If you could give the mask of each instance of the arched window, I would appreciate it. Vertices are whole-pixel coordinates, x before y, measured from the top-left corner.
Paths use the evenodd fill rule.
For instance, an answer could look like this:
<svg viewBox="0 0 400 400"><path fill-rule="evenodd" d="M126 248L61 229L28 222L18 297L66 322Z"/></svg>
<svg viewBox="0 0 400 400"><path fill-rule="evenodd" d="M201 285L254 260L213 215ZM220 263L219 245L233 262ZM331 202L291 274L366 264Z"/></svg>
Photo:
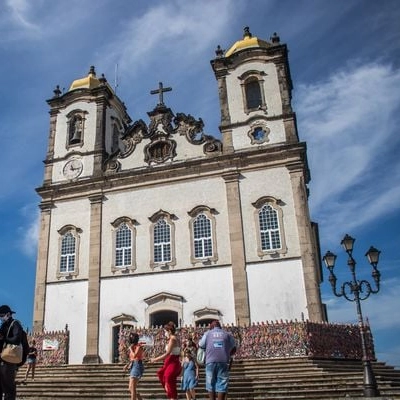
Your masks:
<svg viewBox="0 0 400 400"><path fill-rule="evenodd" d="M247 70L240 76L238 78L241 82L241 86L243 99L244 111L248 115L250 112L259 111L266 114L267 112L267 107L265 98L264 87L264 80L265 72L256 70Z"/></svg>
<svg viewBox="0 0 400 400"><path fill-rule="evenodd" d="M205 206L197 206L188 213L192 218L189 223L191 234L191 260L192 264L199 263L197 262L207 263L211 261L217 261L218 259L216 248L215 218L216 210Z"/></svg>
<svg viewBox="0 0 400 400"><path fill-rule="evenodd" d="M212 239L211 228L211 221L203 213L198 215L195 219L193 223L193 232L194 248L195 258L203 258L212 257L213 253Z"/></svg>
<svg viewBox="0 0 400 400"><path fill-rule="evenodd" d="M283 225L283 212L281 206L282 202L281 201L269 196L265 196L256 201L253 205L256 209L255 212L257 231L258 255L261 257L268 254L273 255L281 254L286 252L286 246Z"/></svg>
<svg viewBox="0 0 400 400"><path fill-rule="evenodd" d="M60 234L59 243L59 267L57 273L57 278L64 277L69 277L73 275L78 275L79 269L78 270L79 252L80 234L82 231L74 226L68 225L59 230L58 233Z"/></svg>
<svg viewBox="0 0 400 400"><path fill-rule="evenodd" d="M64 273L75 272L76 244L76 240L72 233L69 232L63 236L61 242L61 248L60 269L60 273Z"/></svg>
<svg viewBox="0 0 400 400"><path fill-rule="evenodd" d="M252 109L258 109L256 108L263 106L261 91L259 83L257 79L258 78L249 78L245 83L245 87L246 99L247 109L251 110Z"/></svg>
<svg viewBox="0 0 400 400"><path fill-rule="evenodd" d="M165 263L171 261L171 229L170 225L166 222L164 218L160 218L156 223L154 227L154 232L153 236L154 244L154 263Z"/></svg>
<svg viewBox="0 0 400 400"><path fill-rule="evenodd" d="M281 249L281 243L279 225L277 211L272 208L270 204L266 204L260 209L259 214L259 221L261 241L261 249L264 251L277 250Z"/></svg>
<svg viewBox="0 0 400 400"><path fill-rule="evenodd" d="M173 221L177 217L164 211L161 210L149 218L152 223L150 230L152 242L151 244L152 248L151 259L151 268L159 267L168 269L171 266L176 265L175 254L175 227Z"/></svg>
<svg viewBox="0 0 400 400"><path fill-rule="evenodd" d="M128 227L126 223L122 223L118 228L116 232L116 242L115 267L124 267L131 266L132 260L132 230Z"/></svg>
<svg viewBox="0 0 400 400"><path fill-rule="evenodd" d="M126 217L121 217L112 223L113 228L113 254L112 271L114 272L118 271L127 272L136 268L135 257L135 237L136 233L135 226L136 221Z"/></svg>

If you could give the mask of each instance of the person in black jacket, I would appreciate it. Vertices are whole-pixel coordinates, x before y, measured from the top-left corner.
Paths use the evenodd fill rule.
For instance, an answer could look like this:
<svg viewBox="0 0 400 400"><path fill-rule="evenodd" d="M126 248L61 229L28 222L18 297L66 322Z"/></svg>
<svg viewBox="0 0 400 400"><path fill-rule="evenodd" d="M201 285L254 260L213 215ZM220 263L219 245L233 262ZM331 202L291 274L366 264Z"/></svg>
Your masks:
<svg viewBox="0 0 400 400"><path fill-rule="evenodd" d="M6 343L17 345L21 343L22 337L22 331L23 329L21 325L18 321L13 319L12 314L14 313L7 304L0 307L0 321L2 324L0 328L0 348L1 350ZM15 379L18 365L5 362L0 355L0 400L4 394L4 400L16 400L16 386Z"/></svg>

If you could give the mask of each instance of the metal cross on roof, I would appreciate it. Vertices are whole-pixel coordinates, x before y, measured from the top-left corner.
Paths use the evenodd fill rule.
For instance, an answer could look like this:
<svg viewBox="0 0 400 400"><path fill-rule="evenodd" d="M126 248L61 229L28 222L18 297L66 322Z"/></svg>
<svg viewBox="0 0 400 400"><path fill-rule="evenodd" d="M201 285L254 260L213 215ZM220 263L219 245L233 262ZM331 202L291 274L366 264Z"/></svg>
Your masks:
<svg viewBox="0 0 400 400"><path fill-rule="evenodd" d="M163 98L163 93L165 92L172 91L172 88L170 87L164 88L162 82L159 82L159 88L155 90L151 90L150 93L151 94L159 94L159 101L158 105L164 105Z"/></svg>

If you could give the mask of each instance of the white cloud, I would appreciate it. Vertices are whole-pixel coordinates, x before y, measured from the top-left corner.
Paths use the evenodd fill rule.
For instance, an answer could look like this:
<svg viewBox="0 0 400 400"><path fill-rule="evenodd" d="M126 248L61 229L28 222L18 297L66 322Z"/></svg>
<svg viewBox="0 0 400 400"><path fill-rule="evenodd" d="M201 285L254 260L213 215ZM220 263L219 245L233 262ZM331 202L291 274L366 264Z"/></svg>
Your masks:
<svg viewBox="0 0 400 400"><path fill-rule="evenodd" d="M27 0L6 0L6 8L5 13L8 18L2 18L1 25L7 24L9 28L13 30L13 35L9 35L8 39L11 40L11 39L16 40L15 35L18 31L18 36L32 35L33 34L39 33L40 30L38 25L31 21L33 10L40 4L31 2Z"/></svg>
<svg viewBox="0 0 400 400"><path fill-rule="evenodd" d="M335 230L345 222L348 229L359 226L384 214L390 209L394 212L400 207L400 187L391 183L400 180L400 160L394 154L400 147L398 131L400 104L400 70L384 64L374 63L364 65L354 62L348 64L346 69L337 72L322 82L308 85L300 85L297 95L298 103L297 107L301 137L307 140L310 166L312 173L310 204L313 213L326 230L325 234L329 236L331 227ZM386 173L390 162L391 175ZM357 219L352 217L357 210Z"/></svg>
<svg viewBox="0 0 400 400"><path fill-rule="evenodd" d="M19 243L17 243L18 246L22 251L25 255L31 258L36 256L37 248L38 244L39 228L39 220L40 216L36 204L30 204L21 209L20 212L24 218L25 224L18 228L19 235Z"/></svg>
<svg viewBox="0 0 400 400"><path fill-rule="evenodd" d="M400 280L397 278L382 280L380 292L376 294L371 294L369 298L361 302L363 316L365 321L368 319L374 332L388 329L396 331L400 331L400 309L398 305L398 294L400 290ZM328 308L328 315L330 322L349 323L357 323L357 315L355 302L350 302L343 298L331 297L325 301Z"/></svg>
<svg viewBox="0 0 400 400"><path fill-rule="evenodd" d="M114 65L118 61L122 72L132 75L140 69L144 68L148 69L150 64L152 71L166 67L163 63L163 57L167 56L170 62L179 60L181 64L187 65L199 60L204 49L209 49L210 43L221 37L221 33L227 29L234 13L238 12L243 6L231 0L209 1L197 1L177 1L163 2L148 9L141 15L134 15L113 41L107 45L107 49L101 52L102 64ZM218 43L214 42L215 48ZM108 55L105 59L104 54Z"/></svg>

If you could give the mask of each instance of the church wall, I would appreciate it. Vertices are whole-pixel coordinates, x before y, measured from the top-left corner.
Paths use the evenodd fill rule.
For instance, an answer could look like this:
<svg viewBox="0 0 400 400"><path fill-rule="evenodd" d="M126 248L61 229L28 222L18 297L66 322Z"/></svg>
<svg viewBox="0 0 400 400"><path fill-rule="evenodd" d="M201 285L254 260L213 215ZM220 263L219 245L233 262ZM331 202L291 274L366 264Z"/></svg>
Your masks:
<svg viewBox="0 0 400 400"><path fill-rule="evenodd" d="M112 253L112 223L118 218L125 216L136 220L136 259L137 269L135 273L144 273L151 272L150 265L151 237L150 227L152 223L148 218L161 209L177 217L174 221L175 229L176 269L193 267L190 261L190 242L191 244L189 225L190 217L187 213L197 206L204 205L217 210L216 221L217 249L218 257L217 265L230 264L230 247L229 242L226 203L225 184L221 177L210 177L194 181L190 181L160 184L154 187L150 186L128 190L124 192L106 194L107 199L103 205L103 243L109 243L110 245L102 247L102 276L111 275ZM171 199L166 204L165 199ZM156 267L155 272L160 270Z"/></svg>
<svg viewBox="0 0 400 400"><path fill-rule="evenodd" d="M286 168L282 167L260 171L260 170L242 173L244 178L240 182L241 198L243 214L243 224L246 253L247 262L261 261L257 253L257 238L258 232L257 225L257 220L255 215L256 209L252 204L262 197L267 196L273 197L282 201L283 222L284 236L287 247L287 252L279 256L282 258L299 257L301 256L297 232L297 225L294 210L293 196L292 194L290 177ZM266 255L263 259L271 259L271 256Z"/></svg>
<svg viewBox="0 0 400 400"><path fill-rule="evenodd" d="M82 101L78 101L64 108L58 115L56 127L57 133L55 140L55 154L60 157L66 156L71 150L66 149L68 122L67 114L74 110L82 110L88 112L85 114L84 131L84 143L79 149L80 152L90 151L94 148L94 144L96 128L96 102L91 103Z"/></svg>
<svg viewBox="0 0 400 400"><path fill-rule="evenodd" d="M81 153L91 151L93 150L94 146L96 127L96 104L80 101L78 101L60 111L57 117L57 121L56 126L57 134L55 138L54 150L55 158L65 158L74 148L67 149L66 145L68 134L68 120L67 116L71 111L79 109L88 112L85 115L83 145L76 149ZM53 168L52 180L54 183L65 180L63 173L63 167L65 163L65 159L54 163ZM91 174L93 170L93 163L86 158L84 165L84 170L82 176L87 176Z"/></svg>
<svg viewBox="0 0 400 400"><path fill-rule="evenodd" d="M244 111L244 101L241 89L240 80L238 77L250 70L263 71L267 74L263 76L264 82L264 91L267 108L267 117L282 115L282 105L276 68L275 63L247 62L237 67L234 71L230 71L229 79L226 80L227 84L227 91L229 102L230 114L232 118L232 123L245 120L249 117ZM263 112L262 115L266 115Z"/></svg>
<svg viewBox="0 0 400 400"><path fill-rule="evenodd" d="M57 277L57 273L59 266L60 244L59 240L60 236L58 230L68 225L72 225L81 230L79 242L78 262L79 278L87 278L88 272L89 253L90 213L90 205L89 200L84 199L65 202L57 202L56 207L52 208L51 233L49 243L49 253L47 279L50 282L55 281L60 282Z"/></svg>
<svg viewBox="0 0 400 400"><path fill-rule="evenodd" d="M261 146L271 145L285 142L286 138L285 133L285 129L284 124L282 120L272 121L265 121L265 119L259 118L253 122L261 121L266 124L266 126L270 131L267 137L267 141ZM232 137L234 149L240 149L247 148L251 146L256 146L251 144L251 139L248 134L251 129L248 125L238 127L234 130L233 139Z"/></svg>
<svg viewBox="0 0 400 400"><path fill-rule="evenodd" d="M119 122L119 123L122 127L122 122L118 115L118 114L115 109L109 107L107 108L106 117L106 132L110 132L110 134L106 134L105 137L105 141L104 145L106 152L110 154L114 152L117 149L113 149L114 131L113 133L114 124L114 120L120 121Z"/></svg>
<svg viewBox="0 0 400 400"><path fill-rule="evenodd" d="M204 158L204 154L203 149L204 144L196 145L193 144L188 141L185 136L176 133L170 138L177 143L176 150L176 155L173 160L174 162L187 160L188 159ZM150 143L150 139L144 139L139 143L137 144L135 149L132 154L125 158L119 158L118 160L121 165L121 170L124 171L134 168L139 168L141 167L148 168L148 163L144 161L145 155L145 146ZM167 160L163 165L173 162L171 160ZM153 165L152 167L157 167Z"/></svg>
<svg viewBox="0 0 400 400"><path fill-rule="evenodd" d="M44 324L44 328L48 331L52 331L63 330L67 324L71 333L70 338L69 364L81 364L86 348L86 332L87 326L85 322L87 319L87 281L80 281L78 282L67 282L47 285L46 302L46 312Z"/></svg>
<svg viewBox="0 0 400 400"><path fill-rule="evenodd" d="M204 158L203 147L204 144L194 145L189 142L188 141L185 136L182 136L177 134L172 137L176 140L177 144L177 157L174 159L177 161L181 160L194 159L198 157Z"/></svg>
<svg viewBox="0 0 400 400"><path fill-rule="evenodd" d="M111 279L103 279L101 283L101 290L102 296L100 306L100 356L104 362L111 362L112 354L112 328L114 324L112 318L123 313L134 316L137 321L134 325L141 326L149 326L145 318L145 310L147 306L145 299L158 293L165 292L178 295L183 297L182 311L183 317L182 325L194 324L194 312L205 307L219 310L222 314L221 319L223 323L235 323L231 268L224 268L208 267L208 268L177 272L166 272L155 275L142 275Z"/></svg>
<svg viewBox="0 0 400 400"><path fill-rule="evenodd" d="M118 158L118 161L121 165L121 171L125 171L133 168L148 167L148 165L144 160L145 154L144 150L145 146L148 142L144 140L143 140L139 143L137 143L135 148L132 154L131 153L128 157L122 158Z"/></svg>
<svg viewBox="0 0 400 400"><path fill-rule="evenodd" d="M283 320L306 319L308 318L307 306L301 260L284 260L286 261L262 262L255 264L247 265L248 288L251 317L252 322Z"/></svg>
<svg viewBox="0 0 400 400"><path fill-rule="evenodd" d="M290 75L285 69L286 55L285 48L271 48L263 42L257 48L252 41L250 47L241 47L226 58L219 55L211 62L218 81L223 143L208 142L208 153L204 154L204 144L192 144L183 133L197 128L193 120L184 117L171 132L168 118L173 117L167 105L161 104L140 121L132 124L124 105L102 81L95 79L94 68L87 76L94 86L70 86L76 88L47 101L51 108L50 133L43 186L37 190L42 199L41 238L39 244L34 320L35 329L60 330L68 324L71 334L70 363L113 362L113 350L116 346L113 327L121 323L145 326L161 319L152 319L150 314L163 311L177 312L179 324L194 324L194 320L219 317L224 324L318 317L321 300L316 275L315 250L309 238L309 219L305 189L307 164L304 144L299 144L294 118L291 114ZM196 260L192 257L191 217L188 213L202 205L204 212L212 222L213 257ZM262 251L257 210L266 196L276 213L281 235L274 251ZM172 225L172 260L159 264L153 262L152 227L160 214ZM121 268L113 266L116 242L114 231L121 221L127 222L134 232L133 265ZM60 272L60 238L67 233L76 236L76 248L70 247L71 273ZM250 111L243 100L244 82L249 77L257 77L263 97L257 103L249 102ZM72 115L75 110L84 121L83 142L80 130L68 129L68 114ZM149 143L154 145L145 157L145 149ZM258 91L250 87L252 94L258 96ZM166 139L169 144L156 143ZM246 35L242 45L250 38Z"/></svg>

